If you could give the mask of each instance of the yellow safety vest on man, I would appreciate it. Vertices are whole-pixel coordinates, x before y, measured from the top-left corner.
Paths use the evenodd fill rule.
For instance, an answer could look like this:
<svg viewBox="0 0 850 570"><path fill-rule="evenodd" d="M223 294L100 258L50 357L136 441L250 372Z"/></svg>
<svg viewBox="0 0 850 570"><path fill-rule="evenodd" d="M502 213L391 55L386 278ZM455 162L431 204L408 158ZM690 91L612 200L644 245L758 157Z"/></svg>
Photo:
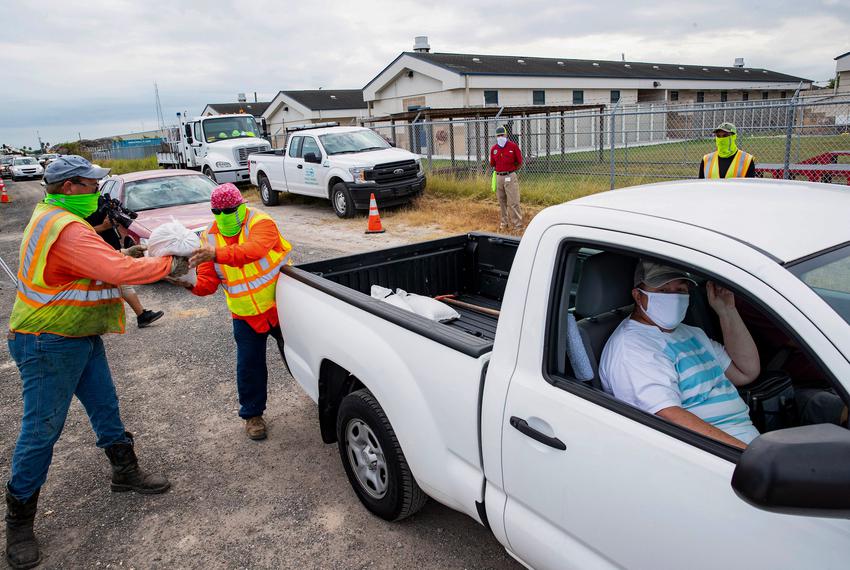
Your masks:
<svg viewBox="0 0 850 570"><path fill-rule="evenodd" d="M739 149L736 154L733 160L726 171L725 178L732 178L745 177L750 165L755 158L751 155ZM703 171L706 179L713 178L717 179L721 178L719 171L719 156L716 151L703 156Z"/></svg>
<svg viewBox="0 0 850 570"><path fill-rule="evenodd" d="M275 306L275 294L276 278L280 269L286 264L288 254L293 247L281 236L278 244L259 260L240 267L234 267L214 262L214 267L225 293L228 308L235 315L245 317L263 314ZM238 236L238 244L242 244L248 239L252 227L261 220L273 219L265 213L248 208L247 218ZM227 243L214 222L201 238L213 247L227 247Z"/></svg>
<svg viewBox="0 0 850 570"><path fill-rule="evenodd" d="M118 287L89 279L81 279L58 285L49 285L44 280L44 273L49 252L64 228L73 223L89 224L75 215L54 205L41 203L36 206L33 216L25 230L20 250L20 265L17 278L17 297L11 314L10 331L35 334L50 333L68 337L79 337L124 332L125 317L121 293Z"/></svg>

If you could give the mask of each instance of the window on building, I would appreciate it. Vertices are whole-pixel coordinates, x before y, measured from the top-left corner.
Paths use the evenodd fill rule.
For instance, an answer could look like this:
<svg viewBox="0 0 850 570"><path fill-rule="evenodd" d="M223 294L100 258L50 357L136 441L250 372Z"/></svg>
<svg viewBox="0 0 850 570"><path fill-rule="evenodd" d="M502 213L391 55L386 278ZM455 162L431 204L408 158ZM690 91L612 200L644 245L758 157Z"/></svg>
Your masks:
<svg viewBox="0 0 850 570"><path fill-rule="evenodd" d="M696 101L699 103L703 103L705 100L705 92L699 90L696 94Z"/></svg>
<svg viewBox="0 0 850 570"><path fill-rule="evenodd" d="M484 105L499 105L498 96L498 90L484 90Z"/></svg>
<svg viewBox="0 0 850 570"><path fill-rule="evenodd" d="M583 90L573 90L572 95L572 101L574 105L579 105L584 104L584 94Z"/></svg>
<svg viewBox="0 0 850 570"><path fill-rule="evenodd" d="M679 99L679 92L677 91L671 91L670 94L670 100L673 101L678 101Z"/></svg>
<svg viewBox="0 0 850 570"><path fill-rule="evenodd" d="M620 98L620 90L611 90L610 93L610 102L613 103L619 102Z"/></svg>
<svg viewBox="0 0 850 570"><path fill-rule="evenodd" d="M728 92L726 91L721 91L720 94L720 101L722 102L726 102L728 99Z"/></svg>
<svg viewBox="0 0 850 570"><path fill-rule="evenodd" d="M767 100L769 97L769 92L765 91L763 91L761 95L762 96L762 100Z"/></svg>
<svg viewBox="0 0 850 570"><path fill-rule="evenodd" d="M545 90L533 90L533 105L545 105Z"/></svg>
<svg viewBox="0 0 850 570"><path fill-rule="evenodd" d="M787 92L785 91L781 91L780 94L780 98L782 99L786 99L787 97Z"/></svg>
<svg viewBox="0 0 850 570"><path fill-rule="evenodd" d="M742 95L742 100L744 101L748 101L749 99L749 92L745 91L744 91Z"/></svg>

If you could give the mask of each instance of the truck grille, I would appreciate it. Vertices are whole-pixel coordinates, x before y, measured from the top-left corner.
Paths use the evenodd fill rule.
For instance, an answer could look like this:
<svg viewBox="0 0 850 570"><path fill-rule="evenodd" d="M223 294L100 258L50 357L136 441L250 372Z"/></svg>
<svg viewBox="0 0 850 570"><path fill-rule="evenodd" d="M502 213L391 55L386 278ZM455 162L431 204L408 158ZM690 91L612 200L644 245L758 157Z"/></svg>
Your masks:
<svg viewBox="0 0 850 570"><path fill-rule="evenodd" d="M366 178L380 184L393 183L417 178L418 170L418 166L415 160L407 160L398 162L378 164L370 171L366 172Z"/></svg>
<svg viewBox="0 0 850 570"><path fill-rule="evenodd" d="M240 166L247 166L248 160L248 155L252 153L268 150L268 147L264 146L252 146L248 147L244 147L236 149L237 161Z"/></svg>

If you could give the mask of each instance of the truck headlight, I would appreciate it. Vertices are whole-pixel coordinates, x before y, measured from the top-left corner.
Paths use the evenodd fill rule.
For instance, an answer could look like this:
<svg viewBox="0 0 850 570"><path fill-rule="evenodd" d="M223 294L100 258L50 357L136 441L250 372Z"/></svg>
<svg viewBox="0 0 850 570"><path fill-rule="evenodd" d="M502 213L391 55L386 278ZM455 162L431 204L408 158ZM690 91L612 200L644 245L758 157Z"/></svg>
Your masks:
<svg viewBox="0 0 850 570"><path fill-rule="evenodd" d="M224 161L217 161L214 165L218 168L229 168L232 166L230 162Z"/></svg>
<svg viewBox="0 0 850 570"><path fill-rule="evenodd" d="M417 175L424 175L424 168L421 160L418 160L416 161L418 169Z"/></svg>
<svg viewBox="0 0 850 570"><path fill-rule="evenodd" d="M366 174L371 169L363 167L356 167L354 168L350 168L349 170L353 177L355 183L370 183L374 181L366 179Z"/></svg>

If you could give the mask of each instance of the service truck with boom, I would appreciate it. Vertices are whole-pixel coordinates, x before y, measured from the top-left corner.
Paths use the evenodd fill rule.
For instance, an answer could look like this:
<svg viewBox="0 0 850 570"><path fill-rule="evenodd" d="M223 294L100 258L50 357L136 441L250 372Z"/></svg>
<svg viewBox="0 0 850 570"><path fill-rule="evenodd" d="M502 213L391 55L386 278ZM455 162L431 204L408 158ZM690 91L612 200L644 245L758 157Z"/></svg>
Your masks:
<svg viewBox="0 0 850 570"><path fill-rule="evenodd" d="M249 114L234 114L206 116L189 119L182 114L178 114L179 126L169 129L168 140L164 143L169 151L157 153L157 161L160 167L199 170L217 183L249 183L248 157L251 153L271 150L271 144L263 138L255 118Z"/></svg>
<svg viewBox="0 0 850 570"><path fill-rule="evenodd" d="M722 343L715 314L707 305L705 282L714 280L751 306L810 359L828 389L847 403L850 381L850 193L836 185L788 181L724 180L677 182L607 192L546 209L532 220L522 239L477 233L282 269L277 286L277 303L285 344L285 362L294 378L318 405L318 427L325 443L337 443L343 468L362 505L379 517L393 521L416 513L428 496L485 524L510 554L530 568L589 568L848 568L850 553L850 430L831 424L801 426L792 412L793 388L808 379L781 377L782 398L776 398L777 372L749 386L751 417L762 433L743 452L622 402L602 389L597 365L607 338L631 312L634 268L638 259L655 260L690 272L696 281L686 321ZM435 322L370 296L373 284L428 296L452 295L461 318L448 322Z"/></svg>
<svg viewBox="0 0 850 570"><path fill-rule="evenodd" d="M285 149L256 153L249 156L250 180L259 188L262 201L266 206L277 205L281 192L328 198L338 217L353 217L357 210L369 209L370 197L374 193L378 207L402 204L419 195L425 189L426 181L420 157L406 150L393 147L383 138L369 128L313 125L291 130Z"/></svg>

